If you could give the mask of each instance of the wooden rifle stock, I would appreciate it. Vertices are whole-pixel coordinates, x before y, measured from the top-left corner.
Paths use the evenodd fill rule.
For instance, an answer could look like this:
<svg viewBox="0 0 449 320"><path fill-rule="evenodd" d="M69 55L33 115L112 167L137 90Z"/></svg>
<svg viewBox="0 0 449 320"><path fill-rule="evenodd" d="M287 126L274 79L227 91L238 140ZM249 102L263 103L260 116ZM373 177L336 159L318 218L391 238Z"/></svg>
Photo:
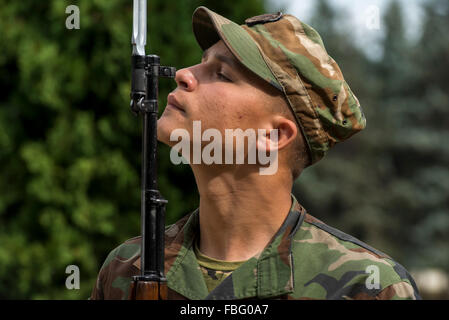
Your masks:
<svg viewBox="0 0 449 320"><path fill-rule="evenodd" d="M167 300L168 291L166 282L161 283L156 281L132 281L131 284L130 291L129 300Z"/></svg>

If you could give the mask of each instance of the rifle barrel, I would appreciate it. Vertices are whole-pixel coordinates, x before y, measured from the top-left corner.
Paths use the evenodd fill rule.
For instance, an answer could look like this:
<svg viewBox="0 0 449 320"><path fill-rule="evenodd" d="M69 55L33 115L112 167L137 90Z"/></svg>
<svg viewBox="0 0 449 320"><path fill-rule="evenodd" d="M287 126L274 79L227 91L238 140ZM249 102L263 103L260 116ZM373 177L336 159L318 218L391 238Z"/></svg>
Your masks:
<svg viewBox="0 0 449 320"><path fill-rule="evenodd" d="M159 77L166 77L175 78L176 68L160 66L160 58L156 55L145 55L146 33L146 0L134 0L133 7L133 30L131 43L133 48L131 60L132 69L131 88L131 110L135 115L142 114L142 157L141 180L141 233L142 237L141 248L141 275L133 277L129 298L135 300L150 300L167 299L167 281L164 273L165 207L167 203L158 190L157 179L157 128L158 106L158 85Z"/></svg>

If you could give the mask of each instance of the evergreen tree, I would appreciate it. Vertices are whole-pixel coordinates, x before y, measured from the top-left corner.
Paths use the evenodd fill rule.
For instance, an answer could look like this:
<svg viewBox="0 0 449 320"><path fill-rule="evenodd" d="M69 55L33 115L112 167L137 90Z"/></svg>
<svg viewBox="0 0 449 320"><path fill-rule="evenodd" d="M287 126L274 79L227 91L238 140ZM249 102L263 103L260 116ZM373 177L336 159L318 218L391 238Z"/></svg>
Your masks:
<svg viewBox="0 0 449 320"><path fill-rule="evenodd" d="M412 58L412 64L415 68L414 77L406 84L409 88L409 103L402 105L397 114L401 116L404 129L398 136L396 140L397 156L396 160L397 166L401 168L401 178L409 183L405 187L413 191L409 193L403 192L400 196L407 199L408 205L403 209L405 212L403 218L410 226L409 230L402 235L407 240L410 253L409 259L418 267L439 267L449 273L449 256L445 253L449 251L449 236L447 232L449 228L449 146L447 142L449 138L449 62L447 58L449 54L449 40L446 33L449 28L449 1L431 1L424 5L424 19L422 34L419 41L414 48Z"/></svg>

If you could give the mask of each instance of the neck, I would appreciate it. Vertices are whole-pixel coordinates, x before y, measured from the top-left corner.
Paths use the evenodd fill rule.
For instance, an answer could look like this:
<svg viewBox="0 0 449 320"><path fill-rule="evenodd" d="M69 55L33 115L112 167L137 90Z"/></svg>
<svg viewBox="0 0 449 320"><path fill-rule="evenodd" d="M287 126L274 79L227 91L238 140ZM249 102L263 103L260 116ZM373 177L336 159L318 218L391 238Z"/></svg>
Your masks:
<svg viewBox="0 0 449 320"><path fill-rule="evenodd" d="M209 166L192 166L200 196L199 212L200 216L200 237L199 248L202 253L213 258L228 261L241 261L246 260L261 252L270 241L282 224L289 212L291 205L291 192L292 182L289 173L279 171L273 175L260 175L258 170L252 170L245 166L227 167L227 171L221 171L217 173L217 169Z"/></svg>

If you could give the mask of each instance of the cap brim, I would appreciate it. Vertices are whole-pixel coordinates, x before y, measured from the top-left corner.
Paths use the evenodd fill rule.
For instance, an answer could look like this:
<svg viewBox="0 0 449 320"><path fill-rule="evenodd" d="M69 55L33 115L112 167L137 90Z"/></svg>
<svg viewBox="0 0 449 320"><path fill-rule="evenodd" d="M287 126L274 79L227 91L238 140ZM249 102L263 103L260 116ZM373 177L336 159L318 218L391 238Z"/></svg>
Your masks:
<svg viewBox="0 0 449 320"><path fill-rule="evenodd" d="M217 14L204 7L199 7L194 11L192 19L193 31L196 39L202 50L206 50L220 40L221 38L218 34L218 30L216 26L213 22L213 16ZM232 21L228 20L227 23L233 23Z"/></svg>

